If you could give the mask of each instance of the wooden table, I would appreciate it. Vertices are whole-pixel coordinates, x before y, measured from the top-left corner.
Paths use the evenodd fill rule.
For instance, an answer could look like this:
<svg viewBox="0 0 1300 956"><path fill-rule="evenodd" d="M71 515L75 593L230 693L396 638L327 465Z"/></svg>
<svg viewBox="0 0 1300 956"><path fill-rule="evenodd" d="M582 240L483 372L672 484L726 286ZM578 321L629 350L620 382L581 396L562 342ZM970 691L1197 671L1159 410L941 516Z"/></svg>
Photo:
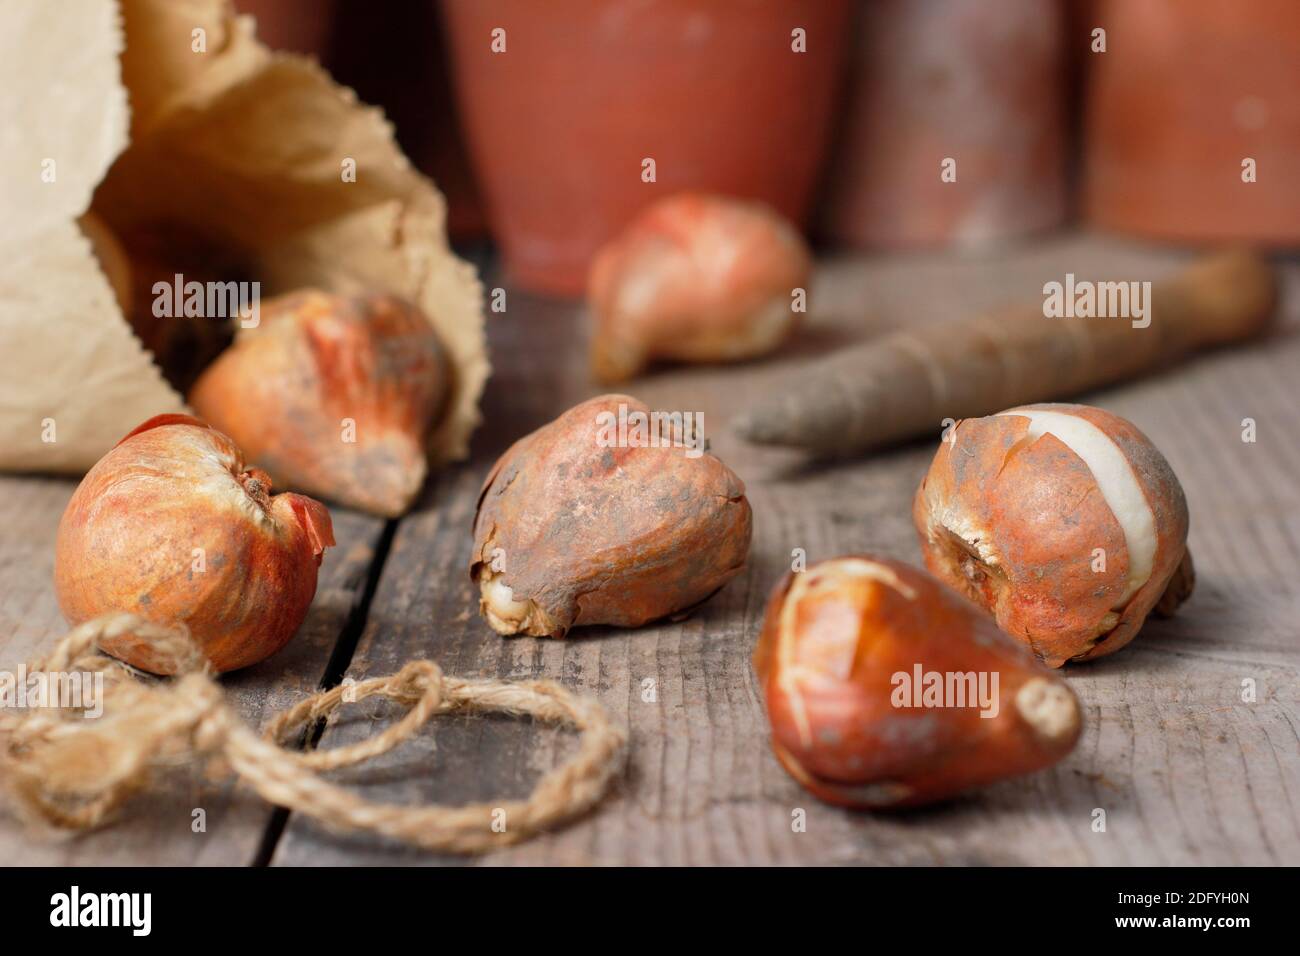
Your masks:
<svg viewBox="0 0 1300 956"><path fill-rule="evenodd" d="M479 618L467 567L474 500L485 471L508 443L595 391L586 374L582 310L509 291L507 313L489 316L495 372L484 399L486 419L471 461L432 480L416 512L393 524L334 509L338 546L326 559L313 611L293 645L273 659L224 681L246 718L255 723L325 683L390 673L411 657L433 656L450 674L549 678L599 698L631 735L627 767L598 811L563 830L480 859L479 864L1300 864L1300 431L1300 266L1284 265L1288 290L1278 335L1250 347L1208 356L1138 384L1094 395L1092 401L1131 419L1161 447L1184 483L1191 511L1199 589L1176 619L1149 623L1141 637L1120 654L1066 672L1085 709L1085 732L1074 754L1051 771L1000 784L930 810L875 815L847 812L821 804L794 784L769 753L762 701L749 661L767 593L798 547L812 560L862 550L919 562L908 504L934 448L931 441L835 465L808 465L789 452L748 448L727 432L727 419L810 358L884 329L1037 298L1044 282L1074 271L1079 277L1152 278L1176 265L1181 257L1111 240L1067 236L991 257L928 256L824 261L811 291L812 322L800 341L772 361L722 369L676 369L650 375L626 389L656 407L702 412L714 451L746 480L756 521L749 568L687 621L624 632L595 628L561 641L499 638ZM293 865L457 862L362 837L334 835L202 770L181 770L113 827L68 840L30 834L11 816L0 813L0 859L7 863ZM575 744L569 732L489 717L443 719L374 764L334 775L368 797L397 801L461 801L520 796ZM53 537L74 482L32 477L0 477L0 668L13 669L65 630L51 586ZM336 746L376 732L394 712L367 700L327 727L319 746ZM1242 419L1257 421L1258 442L1242 443ZM794 832L792 812L806 810L806 832ZM1256 701L1241 700L1245 679L1255 681ZM1105 832L1094 830L1097 808L1105 811Z"/></svg>

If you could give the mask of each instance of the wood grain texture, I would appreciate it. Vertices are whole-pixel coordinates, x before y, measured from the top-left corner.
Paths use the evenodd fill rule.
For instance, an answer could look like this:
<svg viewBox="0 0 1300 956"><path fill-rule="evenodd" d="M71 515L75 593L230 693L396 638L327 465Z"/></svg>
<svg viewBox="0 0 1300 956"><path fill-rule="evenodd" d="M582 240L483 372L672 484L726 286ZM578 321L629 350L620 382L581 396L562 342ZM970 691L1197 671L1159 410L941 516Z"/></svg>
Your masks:
<svg viewBox="0 0 1300 956"><path fill-rule="evenodd" d="M801 547L810 561L858 550L919 561L909 502L934 448L925 442L850 461L815 465L788 451L746 447L725 428L729 417L785 383L806 360L892 327L963 315L1041 296L1042 282L1065 276L1156 279L1182 258L1113 240L1066 238L983 258L936 255L824 261L811 294L812 321L799 340L770 361L719 369L662 369L624 388L656 408L701 412L715 452L746 480L756 522L751 566L687 621L629 631L582 629L563 641L499 638L478 618L476 589L469 582L470 524L482 476L506 445L597 390L586 375L581 309L509 293L509 311L490 320L495 374L471 463L442 472L397 530L347 675L355 679L392 672L411 657L432 657L452 674L510 677L546 676L599 698L632 735L628 762L608 801L582 821L532 842L473 861L478 864L990 864L1300 864L1300 443L1291 428L1300 392L1300 266L1288 264L1284 322L1269 342L1201 358L1140 383L1090 396L1090 400L1133 420L1163 449L1187 489L1199 583L1178 618L1154 622L1120 654L1066 671L1087 713L1084 736L1072 756L1051 771L987 788L942 806L899 814L855 814L820 804L794 784L770 755L763 705L749 661L768 591ZM179 773L155 796L138 800L118 826L72 840L38 840L0 812L0 861L7 863L247 864L255 860L269 828L275 864L462 863L360 837L332 835L295 814L277 843L272 810L256 797L196 773ZM494 716L444 719L376 763L331 775L373 799L402 803L519 797L574 746L570 733ZM383 524L334 509L338 547L328 555L308 624L284 653L225 681L245 717L254 723L315 689L350 625L370 574ZM13 668L65 631L51 584L54 529L74 485L57 479L0 477L0 668ZM319 745L332 748L373 733L393 717L382 703L366 701L327 727ZM207 809L207 833L190 832L191 809ZM1255 419L1258 441L1243 444L1241 421ZM1106 833L1091 829L1097 808L1107 811ZM806 832L791 829L795 810L806 812ZM1256 702L1241 700L1246 679L1255 681Z"/></svg>
<svg viewBox="0 0 1300 956"><path fill-rule="evenodd" d="M248 865L255 861L275 810L250 791L234 787L227 777L197 768L179 771L161 780L161 788L130 803L120 822L99 831L73 836L30 831L0 804L0 863L7 865ZM238 710L253 725L319 687L331 654L363 591L383 521L335 509L331 510L338 546L323 561L316 597L303 628L284 650L261 664L222 678ZM52 584L55 533L61 515L77 484L73 481L23 477L0 477L0 669L12 670L41 653L68 630L56 603ZM194 833L192 812L199 807L206 812L206 832Z"/></svg>
<svg viewBox="0 0 1300 956"><path fill-rule="evenodd" d="M1176 619L1152 623L1125 652L1066 672L1086 711L1085 735L1071 757L1051 771L988 788L942 806L899 814L861 815L822 805L795 785L770 756L762 700L748 661L768 591L801 547L810 561L859 550L919 562L909 503L934 448L927 442L853 461L813 465L786 451L750 449L729 435L724 423L812 357L883 330L1039 298L1043 283L1072 272L1081 277L1156 279L1184 260L1135 245L1085 237L1056 240L989 258L929 256L824 262L811 295L813 320L801 339L772 361L726 368L661 370L624 388L656 408L702 412L714 451L746 480L756 520L750 567L687 621L629 631L588 628L563 641L496 637L479 618L467 571L472 513L482 475L507 444L596 391L586 374L581 310L509 293L509 312L490 321L496 376L488 388L485 427L469 466L445 473L398 531L349 674L356 678L391 672L412 656L433 656L449 673L506 677L546 676L599 698L631 733L629 760L615 791L600 809L574 826L476 861L482 864L803 864L807 863L1300 864L1300 518L1300 448L1289 429L1300 392L1300 270L1290 264L1284 321L1273 339L1234 352L1209 355L1140 383L1090 396L1090 401L1130 418L1166 453L1188 492L1199 589ZM519 797L573 745L566 733L496 718L443 719L374 767L339 775L370 798L405 803ZM293 816L272 860L280 864L457 863L356 837L335 836ZM392 717L378 704L360 707L324 732L321 747L352 743ZM1242 418L1257 422L1258 442L1242 443ZM1246 679L1256 682L1256 702L1241 700ZM1092 830L1096 809L1106 811L1106 832ZM806 832L791 827L796 810L806 811Z"/></svg>

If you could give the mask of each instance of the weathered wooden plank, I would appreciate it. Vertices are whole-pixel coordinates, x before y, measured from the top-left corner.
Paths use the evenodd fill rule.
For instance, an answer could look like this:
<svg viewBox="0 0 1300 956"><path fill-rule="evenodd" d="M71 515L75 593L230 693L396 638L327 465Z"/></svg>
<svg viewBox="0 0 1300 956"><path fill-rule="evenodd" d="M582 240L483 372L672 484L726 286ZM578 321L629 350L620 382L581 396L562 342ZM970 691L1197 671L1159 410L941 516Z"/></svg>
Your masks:
<svg viewBox="0 0 1300 956"><path fill-rule="evenodd" d="M0 812L0 863L8 865L247 865L256 859L274 810L256 796L197 769L172 775L158 793L141 797L132 803L119 824L73 838L29 831L9 812ZM328 553L321 570L318 593L302 630L287 648L264 663L223 679L242 716L254 724L318 688L340 635L358 606L384 522L336 509L332 513L338 547ZM67 629L55 601L52 582L55 530L76 482L28 477L0 477L0 669L11 670L36 656ZM206 812L206 832L192 832L193 810L200 808Z"/></svg>
<svg viewBox="0 0 1300 956"><path fill-rule="evenodd" d="M715 451L746 479L756 518L751 567L686 622L623 632L598 629L562 642L498 638L478 619L466 569L473 502L482 474L507 443L595 390L584 373L579 311L510 294L510 312L492 322L496 377L489 388L487 427L469 467L445 475L400 529L352 668L356 676L390 672L411 656L434 656L450 673L551 677L598 697L631 731L630 760L615 793L593 816L560 832L489 856L483 863L761 864L838 863L1229 864L1300 863L1300 750L1296 738L1300 651L1300 459L1289 429L1300 377L1300 312L1293 264L1283 330L1270 342L1202 358L1150 380L1092 396L1094 402L1133 419L1166 451L1189 496L1200 588L1177 619L1155 623L1124 653L1067 672L1086 710L1086 730L1076 753L1052 771L988 788L943 806L900 814L854 814L823 805L797 788L770 756L761 699L748 661L768 590L798 546L813 560L859 549L919 561L908 508L933 449L926 442L851 462L811 465L784 451L745 448L726 432L725 421L809 356L892 325L949 317L1041 295L1042 283L1070 272L1114 278L1156 278L1181 258L1108 239L1054 240L986 259L935 255L823 264L812 297L815 323L801 343L770 362L723 369L678 369L649 376L626 389L659 408L702 411ZM499 720L450 720L436 724L414 744L347 778L377 800L461 800L520 795L566 751L567 735ZM329 836L304 820L291 819L274 863L447 862L366 840ZM327 730L323 747L355 741L386 718L379 707ZM1243 417L1257 419L1259 441L1241 442ZM1245 679L1256 681L1257 701L1240 699ZM806 832L793 832L792 812L806 810ZM1097 809L1106 811L1106 832L1092 829ZM641 694L647 677L656 683L653 701Z"/></svg>

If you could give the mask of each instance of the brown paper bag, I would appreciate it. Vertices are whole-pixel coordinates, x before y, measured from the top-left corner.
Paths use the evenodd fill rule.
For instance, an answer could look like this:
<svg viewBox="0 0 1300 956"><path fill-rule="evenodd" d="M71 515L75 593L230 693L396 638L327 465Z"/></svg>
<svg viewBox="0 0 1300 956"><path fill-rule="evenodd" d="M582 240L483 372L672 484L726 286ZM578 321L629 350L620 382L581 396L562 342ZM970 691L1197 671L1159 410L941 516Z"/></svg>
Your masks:
<svg viewBox="0 0 1300 956"><path fill-rule="evenodd" d="M10 18L0 40L0 121L0 195L9 214L0 225L0 469L82 472L145 417L184 408L130 328L76 220L89 207L116 234L165 245L179 233L260 281L263 297L310 285L340 292L388 291L415 302L431 320L454 362L453 397L429 444L433 463L463 457L479 417L476 405L489 371L483 332L482 288L472 267L453 256L446 241L444 198L401 154L380 111L363 105L307 58L271 52L255 39L252 18L235 16L227 0L121 0L65 0L55 18L42 0L6 0Z"/></svg>

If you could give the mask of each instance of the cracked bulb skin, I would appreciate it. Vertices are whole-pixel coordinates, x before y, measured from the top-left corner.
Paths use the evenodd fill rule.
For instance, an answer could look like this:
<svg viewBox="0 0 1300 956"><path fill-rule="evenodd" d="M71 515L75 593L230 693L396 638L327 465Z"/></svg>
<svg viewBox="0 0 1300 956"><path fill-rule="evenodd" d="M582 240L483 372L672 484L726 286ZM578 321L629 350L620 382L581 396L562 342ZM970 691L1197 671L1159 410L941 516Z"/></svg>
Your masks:
<svg viewBox="0 0 1300 956"><path fill-rule="evenodd" d="M1023 642L1052 667L1111 654L1131 642L1152 610L1167 616L1191 593L1194 577L1187 546L1188 514L1183 490L1168 463L1147 437L1127 420L1086 405L1039 404L960 422L942 443L915 496L913 514L928 569L995 616L999 628Z"/></svg>
<svg viewBox="0 0 1300 956"><path fill-rule="evenodd" d="M449 364L433 327L415 307L391 295L344 297L311 289L267 300L261 307L258 326L240 330L237 340L202 374L189 395L190 404L201 416L232 437L255 463L267 470L279 484L383 517L397 517L409 510L421 490L428 470L426 441L442 412L448 394Z"/></svg>
<svg viewBox="0 0 1300 956"><path fill-rule="evenodd" d="M260 662L287 645L304 620L315 593L323 550L334 543L329 511L316 500L292 493L272 494L270 478L260 469L246 467L240 450L230 438L189 415L161 415L147 421L126 436L89 471L73 495L58 526L55 561L55 587L61 610L73 625L113 612L129 612L163 625L184 625L216 672L232 671ZM103 651L145 672L169 674L174 662L156 655L147 642L129 634L101 643Z"/></svg>
<svg viewBox="0 0 1300 956"><path fill-rule="evenodd" d="M646 405L626 395L605 395L584 402L512 445L495 465L484 483L475 520L471 577L480 587L480 613L499 634L562 638L571 628L587 625L633 627L688 613L714 594L745 567L753 521L742 481L724 464L706 451L689 458L685 446L630 434L625 446L603 444L602 416L651 412Z"/></svg>
<svg viewBox="0 0 1300 956"><path fill-rule="evenodd" d="M1082 728L1078 700L1057 673L1046 668L963 597L925 572L896 561L855 554L819 562L798 573L788 573L772 591L753 661L766 701L773 751L791 776L821 800L857 809L892 809L935 803L977 786L1050 767L1073 750ZM989 692L983 708L979 700L939 699L944 706L921 706L902 686L919 669L924 673L983 675Z"/></svg>
<svg viewBox="0 0 1300 956"><path fill-rule="evenodd" d="M690 363L722 363L749 359L774 351L794 331L802 315L793 309L793 291L808 287L813 257L798 230L762 203L688 192L653 204L596 256L590 271L588 298L593 327L590 354L592 373L601 382L614 383L634 377L656 360Z"/></svg>

